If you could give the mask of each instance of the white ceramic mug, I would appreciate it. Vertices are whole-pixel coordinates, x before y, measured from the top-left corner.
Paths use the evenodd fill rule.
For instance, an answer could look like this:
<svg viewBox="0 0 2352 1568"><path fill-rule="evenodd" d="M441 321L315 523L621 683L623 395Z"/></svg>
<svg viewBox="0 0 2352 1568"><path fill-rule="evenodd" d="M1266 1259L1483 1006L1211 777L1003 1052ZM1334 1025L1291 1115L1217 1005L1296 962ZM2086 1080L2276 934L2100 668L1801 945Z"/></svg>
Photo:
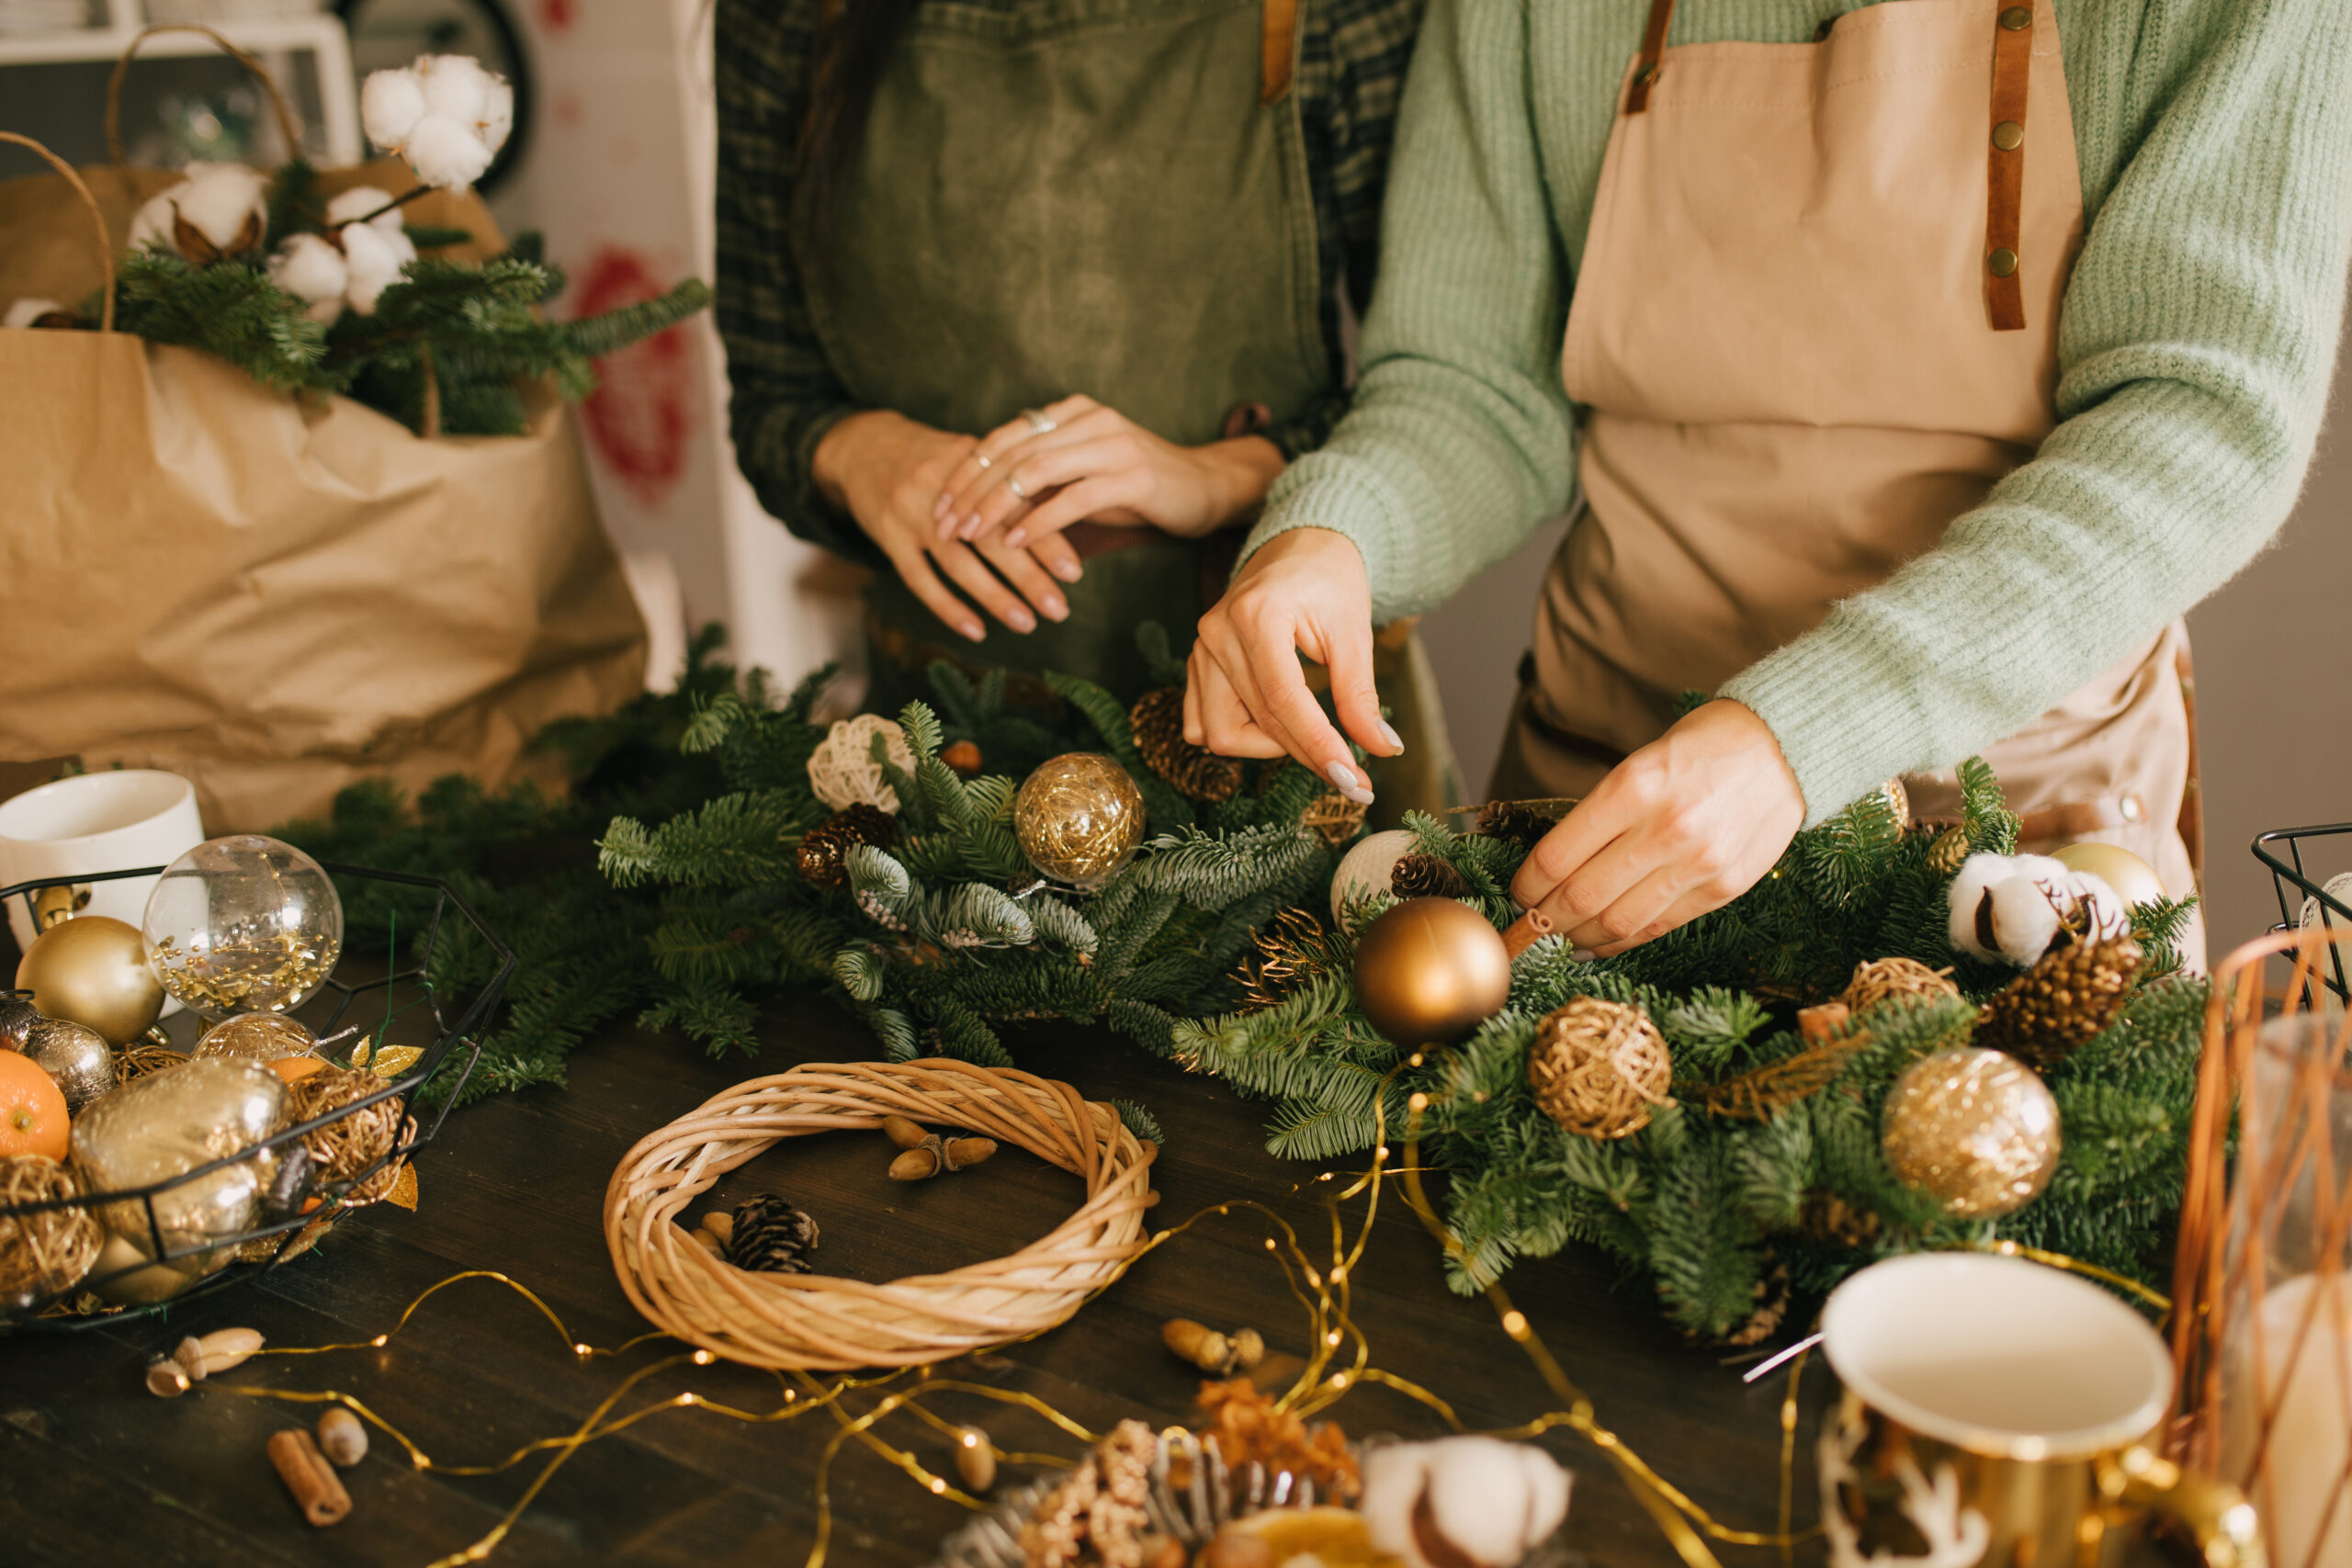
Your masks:
<svg viewBox="0 0 2352 1568"><path fill-rule="evenodd" d="M2264 1559L2253 1512L2233 1487L2182 1471L2147 1447L2172 1398L2173 1363L2163 1339L2140 1314L2087 1280L2019 1258L1964 1251L1900 1257L1862 1269L1834 1291L1822 1313L1823 1349L1846 1389L1839 1411L1825 1424L1819 1451L1824 1527L1833 1568L1892 1562L1938 1568L2033 1562L2042 1568L2098 1568L2119 1562L2145 1515L2167 1516L2196 1538L2211 1568L2257 1568Z"/></svg>
<svg viewBox="0 0 2352 1568"><path fill-rule="evenodd" d="M154 770L117 770L71 776L44 784L0 803L0 887L38 879L168 864L205 839L193 784L179 775ZM90 884L88 903L76 913L106 915L141 928L149 894L158 877L149 876ZM22 897L7 899L10 924L21 951L38 934Z"/></svg>

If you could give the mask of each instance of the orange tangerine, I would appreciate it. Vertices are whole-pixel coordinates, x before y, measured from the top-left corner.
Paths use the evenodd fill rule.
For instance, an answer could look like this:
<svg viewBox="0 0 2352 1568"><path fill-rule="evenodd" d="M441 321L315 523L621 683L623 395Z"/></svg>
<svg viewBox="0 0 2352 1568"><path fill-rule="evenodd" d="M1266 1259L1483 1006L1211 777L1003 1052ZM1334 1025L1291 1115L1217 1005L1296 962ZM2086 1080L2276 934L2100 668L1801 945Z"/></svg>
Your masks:
<svg viewBox="0 0 2352 1568"><path fill-rule="evenodd" d="M70 1125L64 1097L46 1071L25 1055L14 1051L0 1050L0 1156L38 1155L62 1162L68 1156Z"/></svg>

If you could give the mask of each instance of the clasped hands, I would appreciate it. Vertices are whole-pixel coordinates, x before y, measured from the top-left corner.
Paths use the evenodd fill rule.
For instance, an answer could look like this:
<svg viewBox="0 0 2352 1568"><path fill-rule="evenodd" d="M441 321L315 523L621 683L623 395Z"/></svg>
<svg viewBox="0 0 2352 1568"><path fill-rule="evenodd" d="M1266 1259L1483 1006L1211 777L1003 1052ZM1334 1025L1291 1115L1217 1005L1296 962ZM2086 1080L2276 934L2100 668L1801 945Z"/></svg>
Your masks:
<svg viewBox="0 0 2352 1568"><path fill-rule="evenodd" d="M948 626L976 642L986 631L975 605L1018 633L1033 632L1039 615L1060 622L1070 611L1060 586L1080 581L1083 565L1063 531L1078 521L1156 529L1177 536L1201 536L1225 526L1258 505L1283 461L1273 444L1252 435L1188 448L1167 441L1090 397L1074 395L1016 418L978 438L935 429L889 411L869 411L844 417L820 441L811 468L817 484L831 502L850 513L916 596Z"/></svg>
<svg viewBox="0 0 2352 1568"><path fill-rule="evenodd" d="M1513 880L1511 895L1525 913L1509 935L1513 951L1542 935L1562 933L1573 948L1605 957L1653 939L1734 899L1767 874L1792 840L1806 814L1802 793L1769 728L1739 703L1718 699L1697 709L1623 761L1531 852ZM1370 593L1363 563L1351 541L1329 529L1297 528L1275 536L1244 563L1223 599L1204 615L1190 659L1184 712L1186 739L1225 755L1267 758L1288 754L1361 801L1372 798L1340 729L1374 755L1396 755L1404 748L1381 716L1374 677ZM1326 665L1340 728L1334 728L1303 679L1300 654Z"/></svg>

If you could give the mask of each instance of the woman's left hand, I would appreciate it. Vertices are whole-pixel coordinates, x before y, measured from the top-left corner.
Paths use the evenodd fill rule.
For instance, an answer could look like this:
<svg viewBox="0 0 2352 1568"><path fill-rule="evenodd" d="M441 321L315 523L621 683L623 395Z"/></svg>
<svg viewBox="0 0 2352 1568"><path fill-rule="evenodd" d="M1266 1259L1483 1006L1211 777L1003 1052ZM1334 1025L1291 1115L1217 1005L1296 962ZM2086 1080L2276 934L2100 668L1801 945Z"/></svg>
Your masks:
<svg viewBox="0 0 2352 1568"><path fill-rule="evenodd" d="M1573 948L1608 956L1656 938L1739 897L1773 867L1806 816L1803 794L1770 728L1747 706L1720 699L1700 707L1616 766L1530 853L1512 883L1512 897L1526 912L1505 936L1513 953L1543 936L1562 932Z"/></svg>
<svg viewBox="0 0 2352 1568"><path fill-rule="evenodd" d="M1004 545L1014 547L1081 521L1156 527L1178 536L1198 537L1218 530L1258 506L1284 463L1278 448L1260 436L1246 436L1190 448L1169 442L1091 398L1081 395L1062 400L997 427L950 473L933 511L940 539L978 540L1002 529Z"/></svg>

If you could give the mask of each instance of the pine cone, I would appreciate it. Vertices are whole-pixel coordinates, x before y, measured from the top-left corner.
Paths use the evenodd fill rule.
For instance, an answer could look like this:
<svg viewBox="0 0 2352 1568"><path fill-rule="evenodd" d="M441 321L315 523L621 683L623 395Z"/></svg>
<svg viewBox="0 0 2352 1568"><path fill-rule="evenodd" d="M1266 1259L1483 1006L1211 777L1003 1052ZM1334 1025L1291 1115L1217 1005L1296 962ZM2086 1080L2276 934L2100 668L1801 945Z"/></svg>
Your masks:
<svg viewBox="0 0 2352 1568"><path fill-rule="evenodd" d="M1928 849L1928 861L1930 869L1942 875L1955 875L1969 856L1971 845L1965 829L1958 825L1944 829L1936 838Z"/></svg>
<svg viewBox="0 0 2352 1568"><path fill-rule="evenodd" d="M1802 1209L1799 1228L1808 1239L1857 1250L1876 1243L1883 1225L1877 1213L1853 1204L1833 1191L1817 1190L1807 1195Z"/></svg>
<svg viewBox="0 0 2352 1568"><path fill-rule="evenodd" d="M1566 809L1555 812L1549 809L1559 802L1514 802L1496 800L1487 803L1481 809L1474 831L1487 837L1510 840L1529 851L1556 825Z"/></svg>
<svg viewBox="0 0 2352 1568"><path fill-rule="evenodd" d="M1170 688L1146 694L1130 710L1129 720L1136 747L1148 768L1189 799L1210 805L1231 799L1241 783L1242 766L1238 760L1219 756L1187 741L1183 737L1182 691Z"/></svg>
<svg viewBox="0 0 2352 1568"><path fill-rule="evenodd" d="M1470 886L1453 866L1442 858L1424 852L1412 852L1399 858L1391 869L1391 891L1399 900L1422 897L1462 897L1470 895Z"/></svg>
<svg viewBox="0 0 2352 1568"><path fill-rule="evenodd" d="M1755 1305L1748 1316L1716 1341L1722 1348L1747 1348L1763 1344L1779 1332L1792 1303L1792 1283L1787 1265L1767 1256L1770 1265L1752 1288Z"/></svg>
<svg viewBox="0 0 2352 1568"><path fill-rule="evenodd" d="M804 834L797 854L797 867L802 879L819 886L836 887L846 885L845 855L852 845L865 844L888 851L895 844L897 833L895 818L874 806L857 802L837 812Z"/></svg>
<svg viewBox="0 0 2352 1568"><path fill-rule="evenodd" d="M781 1198L763 1196L747 1200L733 1210L731 1231L724 1251L728 1262L749 1271L804 1273L811 1271L808 1256L819 1243L819 1227L811 1216Z"/></svg>
<svg viewBox="0 0 2352 1568"><path fill-rule="evenodd" d="M2009 1053L2043 1070L2054 1066L2112 1025L2124 1009L2144 961L2143 951L2132 937L2072 943L2052 948L2026 973L1984 1006L1974 1037L1974 1044Z"/></svg>

